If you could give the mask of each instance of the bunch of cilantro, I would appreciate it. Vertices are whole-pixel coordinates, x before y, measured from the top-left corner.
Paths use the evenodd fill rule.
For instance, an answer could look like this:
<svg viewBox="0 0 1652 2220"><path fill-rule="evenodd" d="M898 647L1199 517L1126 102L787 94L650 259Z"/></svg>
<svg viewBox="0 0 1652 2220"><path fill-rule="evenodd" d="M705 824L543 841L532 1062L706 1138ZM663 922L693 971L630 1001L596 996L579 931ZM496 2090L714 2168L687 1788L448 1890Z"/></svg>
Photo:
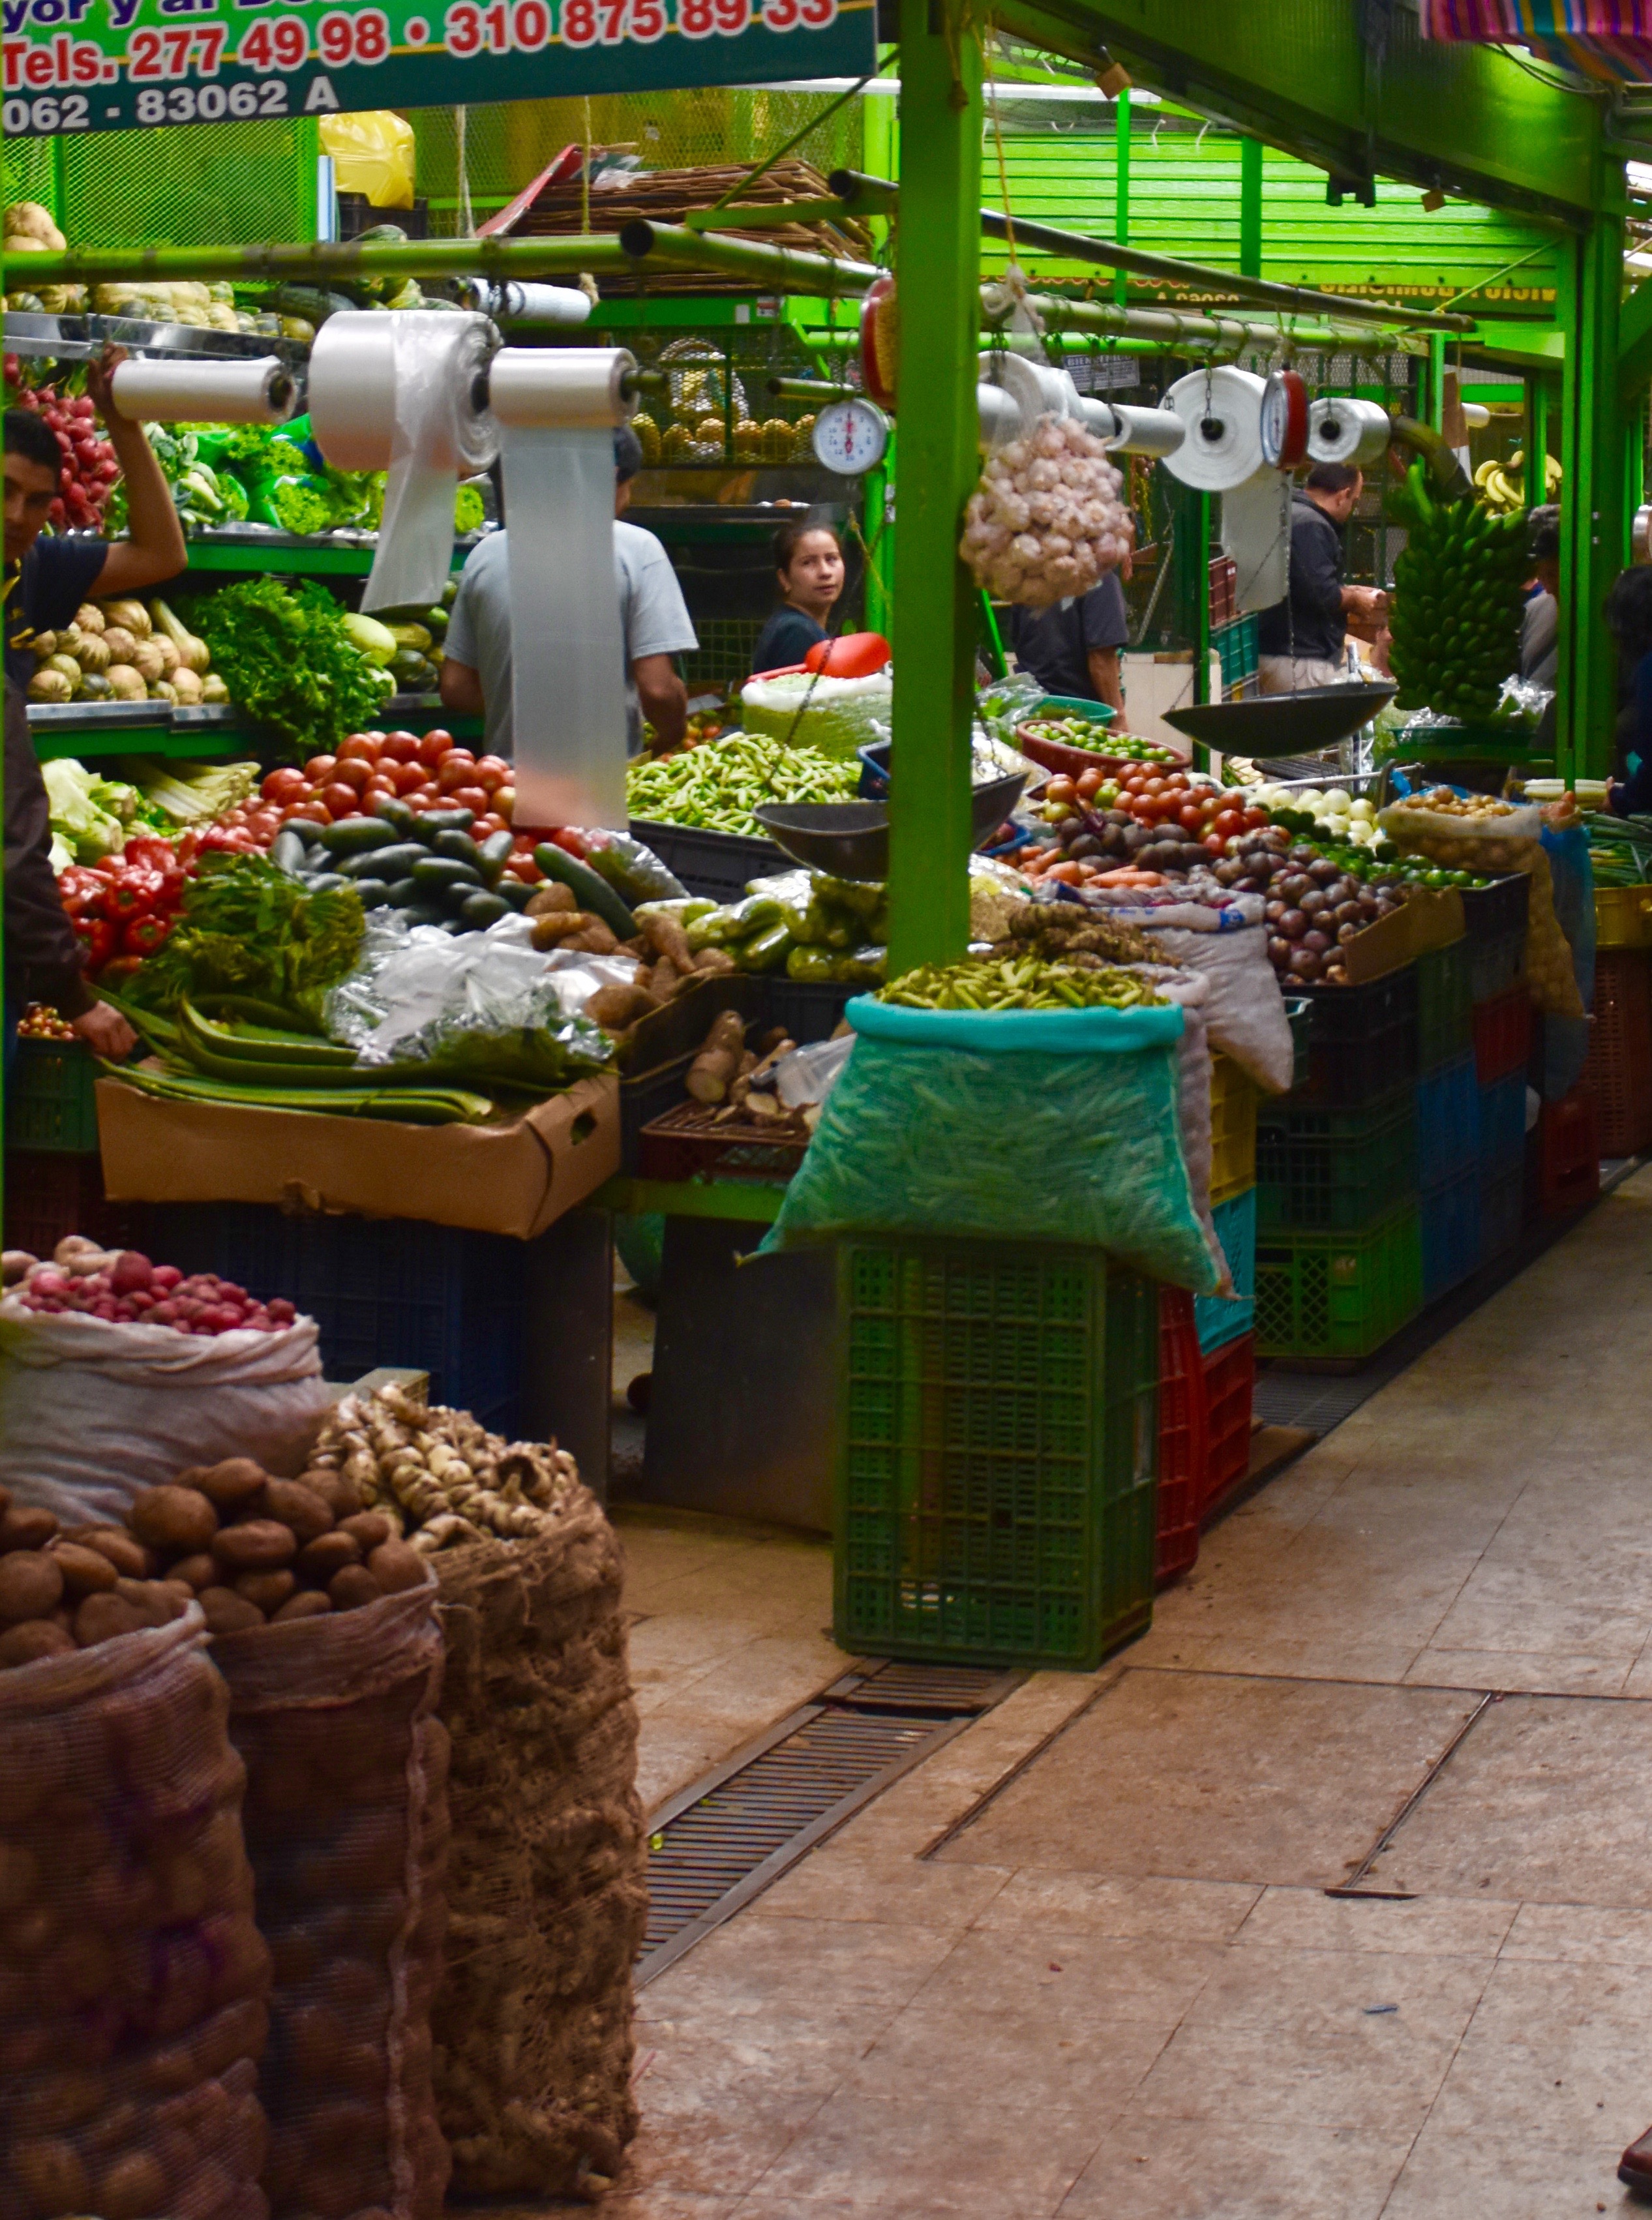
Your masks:
<svg viewBox="0 0 1652 2220"><path fill-rule="evenodd" d="M290 589L265 575L235 583L191 604L188 621L210 647L213 670L223 678L233 702L251 720L267 726L302 756L333 751L346 735L372 722L384 698L383 679L352 642L340 606L322 585L309 580Z"/></svg>

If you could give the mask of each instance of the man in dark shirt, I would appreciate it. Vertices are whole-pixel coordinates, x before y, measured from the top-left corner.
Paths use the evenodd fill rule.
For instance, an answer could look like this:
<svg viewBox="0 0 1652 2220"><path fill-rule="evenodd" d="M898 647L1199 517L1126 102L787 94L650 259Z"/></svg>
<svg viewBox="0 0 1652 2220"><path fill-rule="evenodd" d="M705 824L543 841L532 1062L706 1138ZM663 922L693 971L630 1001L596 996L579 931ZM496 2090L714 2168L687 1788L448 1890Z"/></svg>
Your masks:
<svg viewBox="0 0 1652 2220"><path fill-rule="evenodd" d="M1115 727L1124 729L1125 710L1119 653L1129 639L1125 602L1119 575L1110 571L1086 595L1069 598L1042 610L1017 607L1012 610L1011 643L1021 668L1031 673L1050 695L1103 702L1116 710Z"/></svg>
<svg viewBox="0 0 1652 2220"><path fill-rule="evenodd" d="M1261 613L1258 626L1259 690L1264 694L1287 693L1340 683L1350 676L1345 664L1344 639L1350 630L1363 631L1374 626L1387 608L1387 596L1372 589L1343 585L1344 530L1362 489L1362 473L1350 465L1315 464L1292 503L1287 598Z"/></svg>

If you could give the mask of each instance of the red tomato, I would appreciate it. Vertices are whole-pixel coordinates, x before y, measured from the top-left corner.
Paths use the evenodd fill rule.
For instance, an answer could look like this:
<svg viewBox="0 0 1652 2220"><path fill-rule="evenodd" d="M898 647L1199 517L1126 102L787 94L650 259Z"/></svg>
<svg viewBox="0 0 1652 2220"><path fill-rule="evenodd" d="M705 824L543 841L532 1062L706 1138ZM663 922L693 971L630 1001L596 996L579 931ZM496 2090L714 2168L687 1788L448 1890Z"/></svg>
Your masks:
<svg viewBox="0 0 1652 2220"><path fill-rule="evenodd" d="M418 760L433 770L455 745L452 735L439 726L427 733L418 744Z"/></svg>
<svg viewBox="0 0 1652 2220"><path fill-rule="evenodd" d="M417 761L421 742L417 735L405 731L396 731L386 736L383 752L385 759L396 764L405 764Z"/></svg>
<svg viewBox="0 0 1652 2220"><path fill-rule="evenodd" d="M511 765L496 755L485 754L477 760L477 783L490 792L510 782L514 775Z"/></svg>
<svg viewBox="0 0 1652 2220"><path fill-rule="evenodd" d="M1267 813L1261 808L1251 807L1244 809L1243 813L1243 823L1244 830L1256 830L1266 826L1269 822Z"/></svg>
<svg viewBox="0 0 1652 2220"><path fill-rule="evenodd" d="M330 821L327 812L321 802L313 799L308 799L284 807L280 813L280 821L284 824L297 821L322 825Z"/></svg>
<svg viewBox="0 0 1652 2220"><path fill-rule="evenodd" d="M330 754L322 754L309 758L302 766L303 773L313 787L319 787L326 783L335 768L337 758Z"/></svg>
<svg viewBox="0 0 1652 2220"><path fill-rule="evenodd" d="M1190 832L1199 832L1203 826L1206 812L1198 802L1189 802L1181 806L1176 813L1178 820L1183 827Z"/></svg>
<svg viewBox="0 0 1652 2220"><path fill-rule="evenodd" d="M262 782L260 791L265 799L280 807L302 798L309 788L309 783L302 771L292 767L284 767L271 772Z"/></svg>
<svg viewBox="0 0 1652 2220"><path fill-rule="evenodd" d="M568 827L553 829L550 836L552 842L579 860L585 861L589 853L586 845L577 831Z"/></svg>
<svg viewBox="0 0 1652 2220"><path fill-rule="evenodd" d="M1213 832L1205 836L1201 845L1213 856L1219 857L1225 852L1225 842L1221 836Z"/></svg>
<svg viewBox="0 0 1652 2220"><path fill-rule="evenodd" d="M355 733L347 737L339 750L340 763L353 760L362 761L370 764L377 761L383 746L382 738L365 733Z"/></svg>
<svg viewBox="0 0 1652 2220"><path fill-rule="evenodd" d="M451 793L461 787L478 787L474 758L465 751L453 750L444 758L437 776L437 785L440 791Z"/></svg>
<svg viewBox="0 0 1652 2220"><path fill-rule="evenodd" d="M1093 800L1103 780L1103 774L1099 770L1090 770L1082 774L1077 783L1077 792L1080 798L1086 801Z"/></svg>
<svg viewBox="0 0 1652 2220"><path fill-rule="evenodd" d="M1163 790L1167 783L1163 775L1152 774L1140 783L1138 790L1147 795L1156 795Z"/></svg>
<svg viewBox="0 0 1652 2220"><path fill-rule="evenodd" d="M1231 808L1225 808L1216 816L1213 821L1213 830L1228 839L1244 830L1244 820L1242 813Z"/></svg>
<svg viewBox="0 0 1652 2220"><path fill-rule="evenodd" d="M488 811L489 797L481 787L465 786L451 791L447 798L452 807L469 808L478 816Z"/></svg>
<svg viewBox="0 0 1652 2220"><path fill-rule="evenodd" d="M362 797L365 807L370 810L380 798L396 798L397 790L392 779L374 776L363 790Z"/></svg>
<svg viewBox="0 0 1652 2220"><path fill-rule="evenodd" d="M364 791L372 775L372 765L360 758L341 758L329 783L346 786L358 795Z"/></svg>
<svg viewBox="0 0 1652 2220"><path fill-rule="evenodd" d="M404 797L417 790L423 783L425 775L422 767L415 762L402 762L386 759L380 770L391 779L396 793Z"/></svg>
<svg viewBox="0 0 1652 2220"><path fill-rule="evenodd" d="M322 789L318 798L331 819L361 814L360 796L353 785L340 782L327 785Z"/></svg>
<svg viewBox="0 0 1652 2220"><path fill-rule="evenodd" d="M267 842L272 839L281 822L281 813L277 808L250 812L245 821L246 829L261 842Z"/></svg>
<svg viewBox="0 0 1652 2220"><path fill-rule="evenodd" d="M495 832L507 829L503 820L496 814L489 812L477 817L471 828L472 836L479 839L489 837Z"/></svg>
<svg viewBox="0 0 1652 2220"><path fill-rule="evenodd" d="M542 875L539 867L530 854L518 853L508 858L503 868L504 873L530 883L537 882Z"/></svg>

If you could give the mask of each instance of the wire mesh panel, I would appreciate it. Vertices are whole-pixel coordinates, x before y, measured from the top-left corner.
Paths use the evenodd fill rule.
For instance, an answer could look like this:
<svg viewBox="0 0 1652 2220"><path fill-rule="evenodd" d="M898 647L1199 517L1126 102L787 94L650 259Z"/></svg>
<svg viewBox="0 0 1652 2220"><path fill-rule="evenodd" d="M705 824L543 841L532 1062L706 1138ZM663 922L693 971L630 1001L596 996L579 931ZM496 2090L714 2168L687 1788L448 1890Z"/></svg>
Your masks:
<svg viewBox="0 0 1652 2220"><path fill-rule="evenodd" d="M312 118L103 133L53 140L6 141L5 168L9 197L16 178L25 196L47 200L72 246L216 244L221 242L300 242L315 237L317 131ZM55 162L58 195L26 189L26 174L45 184Z"/></svg>

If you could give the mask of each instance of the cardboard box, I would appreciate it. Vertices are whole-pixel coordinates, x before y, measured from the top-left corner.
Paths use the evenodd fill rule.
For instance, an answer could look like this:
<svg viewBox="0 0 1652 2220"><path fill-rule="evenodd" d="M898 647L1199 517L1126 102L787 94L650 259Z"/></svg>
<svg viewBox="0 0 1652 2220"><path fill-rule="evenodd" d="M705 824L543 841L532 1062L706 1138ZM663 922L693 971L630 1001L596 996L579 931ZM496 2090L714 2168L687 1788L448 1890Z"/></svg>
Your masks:
<svg viewBox="0 0 1652 2220"><path fill-rule="evenodd" d="M1461 939L1464 932L1462 900L1460 890L1417 889L1402 906L1357 933L1342 950L1350 983L1361 985L1391 973L1424 952Z"/></svg>
<svg viewBox="0 0 1652 2220"><path fill-rule="evenodd" d="M606 1076L582 1082L506 1125L433 1126L237 1105L167 1101L111 1078L97 1083L99 1134L106 1191L112 1199L152 1202L234 1201L413 1219L530 1238L577 1205L620 1169L619 1082Z"/></svg>

